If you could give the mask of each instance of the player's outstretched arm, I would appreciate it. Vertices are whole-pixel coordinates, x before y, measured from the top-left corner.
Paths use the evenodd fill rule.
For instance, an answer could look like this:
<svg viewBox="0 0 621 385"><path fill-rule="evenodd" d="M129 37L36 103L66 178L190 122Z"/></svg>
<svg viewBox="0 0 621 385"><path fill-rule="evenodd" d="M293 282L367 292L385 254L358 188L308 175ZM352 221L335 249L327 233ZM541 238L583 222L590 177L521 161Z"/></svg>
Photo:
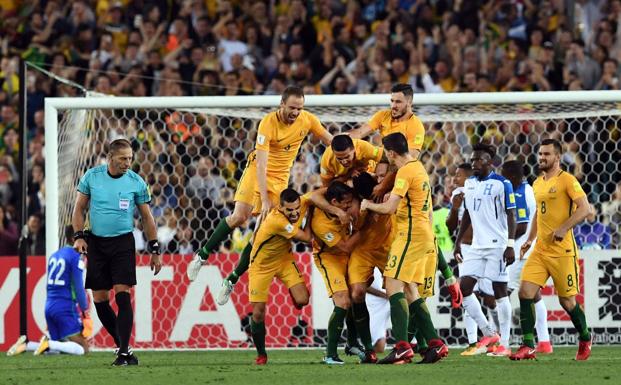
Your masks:
<svg viewBox="0 0 621 385"><path fill-rule="evenodd" d="M351 138L360 139L361 139L367 136L372 132L372 128L371 127L368 123L364 123L358 128L347 132Z"/></svg>
<svg viewBox="0 0 621 385"><path fill-rule="evenodd" d="M397 210L399 204L402 198L401 196L392 193L387 201L382 203L375 203L369 200L363 200L361 206L361 211L368 210L373 211L380 214L394 214Z"/></svg>
<svg viewBox="0 0 621 385"><path fill-rule="evenodd" d="M72 215L72 226L75 233L83 232L84 228L84 222L85 210L87 209L89 202L89 196L83 193L78 192ZM87 254L87 244L85 238L80 238L75 240L73 247L77 251L82 254Z"/></svg>
<svg viewBox="0 0 621 385"><path fill-rule="evenodd" d="M146 203L137 205L142 219L143 225L148 242L148 250L151 255L150 267L153 272L154 270L154 275L157 275L161 269L162 265L161 265L159 245L157 242L157 228L148 204Z"/></svg>

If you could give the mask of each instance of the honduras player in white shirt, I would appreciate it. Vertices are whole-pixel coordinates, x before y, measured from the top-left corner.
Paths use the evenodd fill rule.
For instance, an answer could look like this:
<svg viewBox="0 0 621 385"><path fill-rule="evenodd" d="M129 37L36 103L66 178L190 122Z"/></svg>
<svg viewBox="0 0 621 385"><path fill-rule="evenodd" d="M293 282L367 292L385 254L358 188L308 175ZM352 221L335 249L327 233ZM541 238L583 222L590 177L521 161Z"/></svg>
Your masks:
<svg viewBox="0 0 621 385"><path fill-rule="evenodd" d="M480 144L474 146L471 160L474 176L465 181L465 210L455 245L455 258L462 261L461 244L466 229L471 225L473 230L472 253L464 259L461 269L461 289L464 297L463 304L464 308L477 323L484 335L479 344L482 349L497 342L499 338L489 324L483 313L479 302L472 292L478 279L486 278L491 280L497 304L500 327L500 345L492 355L497 356L510 356L509 339L511 324L511 305L509 300L507 287L508 279L507 266L514 262L515 256L514 248L515 240L515 199L511 182L492 171L495 151L491 146Z"/></svg>
<svg viewBox="0 0 621 385"><path fill-rule="evenodd" d="M520 161L512 160L504 163L502 167L502 175L512 183L516 200L516 212L517 216L516 239L514 249L518 255L521 247L527 239L537 207L533 189L524 178L524 170L523 165ZM553 352L553 348L550 342L547 319L547 309L539 291L535 297L536 328L538 341L537 348L537 353L549 354ZM521 272L526 261L532 250L532 249L525 253L523 257L518 259L508 268L509 276L509 295L514 291L519 289Z"/></svg>

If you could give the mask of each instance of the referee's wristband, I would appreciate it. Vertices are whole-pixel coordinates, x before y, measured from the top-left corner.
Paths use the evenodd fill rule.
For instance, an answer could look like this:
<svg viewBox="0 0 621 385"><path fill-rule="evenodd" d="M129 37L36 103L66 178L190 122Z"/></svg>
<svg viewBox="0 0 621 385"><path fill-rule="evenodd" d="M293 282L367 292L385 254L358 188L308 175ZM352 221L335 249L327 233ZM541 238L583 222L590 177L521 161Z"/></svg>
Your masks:
<svg viewBox="0 0 621 385"><path fill-rule="evenodd" d="M507 243L507 247L514 247L515 243L515 240L513 239L508 239Z"/></svg>
<svg viewBox="0 0 621 385"><path fill-rule="evenodd" d="M158 255L161 253L160 248L160 246L158 240L154 239L156 240L152 240L148 241L147 247L147 251L152 254L156 254Z"/></svg>
<svg viewBox="0 0 621 385"><path fill-rule="evenodd" d="M74 233L73 238L75 240L81 239L86 240L87 238L87 233L84 231L78 231Z"/></svg>

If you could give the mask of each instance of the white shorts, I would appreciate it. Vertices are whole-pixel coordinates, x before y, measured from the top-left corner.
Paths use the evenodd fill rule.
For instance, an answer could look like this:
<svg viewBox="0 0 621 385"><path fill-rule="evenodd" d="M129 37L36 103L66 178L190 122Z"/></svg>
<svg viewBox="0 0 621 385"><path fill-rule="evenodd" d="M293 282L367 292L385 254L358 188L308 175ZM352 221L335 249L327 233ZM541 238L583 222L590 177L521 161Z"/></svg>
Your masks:
<svg viewBox="0 0 621 385"><path fill-rule="evenodd" d="M508 275L505 263L503 259L504 249L497 248L481 249L477 249L471 248L467 254L463 254L463 245L462 248L462 254L464 260L460 269L460 276L470 276L479 279L486 278L493 282L508 282Z"/></svg>
<svg viewBox="0 0 621 385"><path fill-rule="evenodd" d="M374 346L377 342L377 341L383 338L386 338L386 332L389 326L390 320L390 304L388 300L367 293L366 298L366 303L369 314L369 324L372 342Z"/></svg>
<svg viewBox="0 0 621 385"><path fill-rule="evenodd" d="M493 282L486 278L482 278L478 279L473 289L473 292L478 292L484 295L490 296L494 296L494 292L492 283Z"/></svg>
<svg viewBox="0 0 621 385"><path fill-rule="evenodd" d="M511 290L518 290L520 286L521 279L521 273L526 262L528 258L521 259L520 261L518 254L516 254L516 259L514 263L507 267L508 272L509 276L509 281L508 288Z"/></svg>

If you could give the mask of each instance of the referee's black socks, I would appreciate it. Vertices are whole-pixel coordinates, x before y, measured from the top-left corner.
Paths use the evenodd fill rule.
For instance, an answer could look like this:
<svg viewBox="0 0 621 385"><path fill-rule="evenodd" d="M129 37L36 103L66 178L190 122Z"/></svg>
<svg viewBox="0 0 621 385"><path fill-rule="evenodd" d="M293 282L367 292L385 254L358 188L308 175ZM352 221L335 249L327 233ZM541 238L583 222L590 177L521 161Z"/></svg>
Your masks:
<svg viewBox="0 0 621 385"><path fill-rule="evenodd" d="M98 317L102 323L104 327L113 338L116 346L120 347L119 337L117 331L117 318L115 314L108 301L102 302L96 302L94 303Z"/></svg>
<svg viewBox="0 0 621 385"><path fill-rule="evenodd" d="M129 292L119 292L115 294L115 299L119 310L116 320L116 324L120 343L119 348L119 353L127 353L133 322L133 310L131 304L131 300Z"/></svg>

